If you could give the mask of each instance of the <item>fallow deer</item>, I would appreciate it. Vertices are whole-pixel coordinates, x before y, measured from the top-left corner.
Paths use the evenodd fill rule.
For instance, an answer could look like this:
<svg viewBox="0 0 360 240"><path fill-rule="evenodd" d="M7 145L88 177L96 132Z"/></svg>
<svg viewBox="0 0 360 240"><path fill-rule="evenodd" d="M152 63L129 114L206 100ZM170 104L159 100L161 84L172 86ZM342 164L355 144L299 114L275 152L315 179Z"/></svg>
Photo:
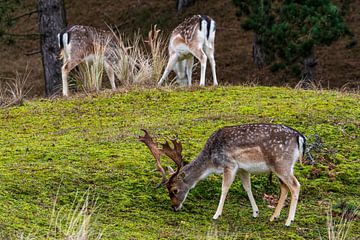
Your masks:
<svg viewBox="0 0 360 240"><path fill-rule="evenodd" d="M303 157L306 139L302 134L295 130L284 125L268 124L247 124L237 126L223 127L212 134L207 141L203 149L193 161L186 165L183 164L183 159L181 154L182 146L180 142L176 140L172 140L174 148L171 148L168 142L160 146L153 139L145 129L145 136L140 136L139 140L145 143L157 161L157 168L161 172L163 177L162 184L166 185L171 201L173 210L176 211L180 210L188 194L190 189L194 188L198 182L213 173L223 173L222 189L220 201L216 212L212 219L217 219L222 213L226 195L238 171L245 191L246 191L252 207L253 217L257 217L259 212L251 190L250 178L250 174L273 173L280 179L280 198L270 221L278 218L283 207L289 190L291 193L291 201L289 214L285 224L288 227L294 219L300 190L300 185L293 173L294 164ZM177 166L177 171L171 171L171 178L166 178L165 172L160 163L160 154L164 154L173 160Z"/></svg>
<svg viewBox="0 0 360 240"><path fill-rule="evenodd" d="M162 85L170 72L174 70L177 76L177 81L182 85L186 84L190 86L192 83L192 75L194 60L194 56L197 58L201 65L200 87L205 85L205 78L207 59L209 59L212 71L213 79L213 84L214 86L218 85L216 74L216 69L214 55L215 27L215 21L208 16L195 15L192 17L187 19L174 29L171 35L169 45L169 60L165 70L161 78L158 83L158 85Z"/></svg>
<svg viewBox="0 0 360 240"><path fill-rule="evenodd" d="M84 61L90 61L94 60L96 54L99 54L96 49L104 49L103 55L104 67L110 81L111 86L113 90L116 88L113 67L118 61L117 57L112 48L114 48L116 43L112 32L98 29L89 26L75 25L62 30L62 32L58 34L58 43L61 50L61 55L63 59L62 72L62 86L64 96L69 96L68 83L68 76L71 70Z"/></svg>

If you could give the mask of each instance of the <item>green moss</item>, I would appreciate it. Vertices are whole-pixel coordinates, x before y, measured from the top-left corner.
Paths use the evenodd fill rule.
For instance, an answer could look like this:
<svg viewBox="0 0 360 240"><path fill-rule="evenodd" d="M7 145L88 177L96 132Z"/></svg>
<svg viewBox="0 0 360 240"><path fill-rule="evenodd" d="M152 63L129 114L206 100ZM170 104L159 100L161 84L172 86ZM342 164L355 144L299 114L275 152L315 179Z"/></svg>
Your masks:
<svg viewBox="0 0 360 240"><path fill-rule="evenodd" d="M360 152L359 135L360 117L359 96L329 91L300 91L282 88L254 87L220 87L216 88L181 90L138 90L110 95L64 100L43 100L26 102L24 106L0 110L0 144L1 148L0 175L0 233L6 238L22 232L28 235L46 236L57 190L60 186L56 209L69 208L78 193L90 189L99 204L92 227L94 231L103 232L104 239L141 239L146 237L152 239L204 239L209 232L216 230L219 238L274 239L313 239L326 235L326 213L324 209L324 202L344 199L354 205L359 206L360 191L358 186L360 169ZM295 173L302 186L296 221L290 228L283 227L288 209L284 209L279 222L268 223L272 211L262 199L263 193L278 195L278 185L268 186L267 176L256 176L252 178L254 194L260 209L259 219L252 219L250 204L239 180L234 183L226 202L223 215L219 221L212 221L220 196L221 176L211 176L191 191L182 211L176 214L171 211L169 201L164 189L153 188L160 180L160 175L154 172L154 161L146 148L136 140L140 128L148 128L152 133L166 136L178 134L183 143L185 161L192 161L212 132L223 126L250 122L267 122L280 123L293 127L308 136L318 134L329 151L314 156L319 164L314 166L296 166ZM359 236L359 223L355 222L350 236ZM172 165L170 161L163 158L163 165Z"/></svg>

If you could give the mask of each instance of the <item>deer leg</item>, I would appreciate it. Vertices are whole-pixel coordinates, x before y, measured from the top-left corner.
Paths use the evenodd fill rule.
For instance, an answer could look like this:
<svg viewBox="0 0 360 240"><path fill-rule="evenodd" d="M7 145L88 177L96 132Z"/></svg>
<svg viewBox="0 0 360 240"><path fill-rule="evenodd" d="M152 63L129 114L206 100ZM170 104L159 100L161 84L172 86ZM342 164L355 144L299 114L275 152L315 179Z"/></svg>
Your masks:
<svg viewBox="0 0 360 240"><path fill-rule="evenodd" d="M64 96L68 97L69 93L68 80L68 75L69 73L66 68L66 65L63 65L61 69L62 73L62 90L63 96Z"/></svg>
<svg viewBox="0 0 360 240"><path fill-rule="evenodd" d="M62 67L61 69L62 73L62 82L63 96L66 96L66 98L69 94L68 80L68 76L71 70L75 68L81 61L81 60L73 60L69 61L66 61Z"/></svg>
<svg viewBox="0 0 360 240"><path fill-rule="evenodd" d="M300 190L300 185L297 179L292 175L291 175L287 177L281 177L281 179L286 185L289 189L291 193L291 201L290 205L289 214L285 224L286 226L290 226L292 221L294 221L297 204Z"/></svg>
<svg viewBox="0 0 360 240"><path fill-rule="evenodd" d="M280 197L278 201L278 203L273 214L270 219L270 221L274 221L276 219L280 216L280 213L284 205L289 190L287 186L283 183L281 179L280 180Z"/></svg>
<svg viewBox="0 0 360 240"><path fill-rule="evenodd" d="M200 82L200 86L205 86L205 77L206 71L207 57L203 50L202 49L198 49L192 52L192 53L199 61L201 65L201 73Z"/></svg>
<svg viewBox="0 0 360 240"><path fill-rule="evenodd" d="M180 86L185 86L187 85L186 72L186 60L180 60L182 61L177 61L177 63L175 65L174 69L176 73L177 77L177 82L179 85Z"/></svg>
<svg viewBox="0 0 360 240"><path fill-rule="evenodd" d="M241 179L243 187L247 193L249 199L252 207L253 213L253 217L258 217L259 211L259 210L256 203L252 193L250 179L250 175L248 172L242 171L240 174Z"/></svg>
<svg viewBox="0 0 360 240"><path fill-rule="evenodd" d="M104 63L105 70L109 79L112 89L112 90L116 90L115 79L114 71L112 67L111 68L110 64L106 63Z"/></svg>
<svg viewBox="0 0 360 240"><path fill-rule="evenodd" d="M218 84L216 73L216 65L214 55L214 49L209 47L205 47L205 52L209 60L211 67L213 79L213 85L215 86L219 85Z"/></svg>
<svg viewBox="0 0 360 240"><path fill-rule="evenodd" d="M174 67L178 59L178 56L175 54L174 54L170 56L167 66L161 78L158 83L159 86L161 86L164 81L167 77L170 72Z"/></svg>
<svg viewBox="0 0 360 240"><path fill-rule="evenodd" d="M225 168L224 171L223 176L222 187L222 191L220 201L216 212L214 216L213 217L214 220L218 218L222 213L223 208L226 197L229 189L234 180L236 173L236 169L232 168Z"/></svg>
<svg viewBox="0 0 360 240"><path fill-rule="evenodd" d="M189 57L191 58L187 59L187 64L186 69L188 82L188 86L191 86L192 84L192 74L194 62L194 58L193 57Z"/></svg>

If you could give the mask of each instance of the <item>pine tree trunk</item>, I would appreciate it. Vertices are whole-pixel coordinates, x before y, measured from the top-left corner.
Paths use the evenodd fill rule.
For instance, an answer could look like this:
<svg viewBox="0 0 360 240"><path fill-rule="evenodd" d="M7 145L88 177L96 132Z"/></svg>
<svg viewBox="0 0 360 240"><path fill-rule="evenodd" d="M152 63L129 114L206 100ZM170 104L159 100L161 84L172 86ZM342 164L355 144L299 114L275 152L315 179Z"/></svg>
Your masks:
<svg viewBox="0 0 360 240"><path fill-rule="evenodd" d="M310 55L310 56L304 59L304 68L302 71L302 87L306 89L312 88L311 87L312 85L314 80L315 74L315 66L317 65L317 61L315 59L314 55Z"/></svg>
<svg viewBox="0 0 360 240"><path fill-rule="evenodd" d="M194 0L177 0L177 2L176 7L177 11L181 11L184 7L186 7L192 3L196 1Z"/></svg>
<svg viewBox="0 0 360 240"><path fill-rule="evenodd" d="M258 69L264 68L263 67L265 64L265 53L261 44L260 37L258 34L255 34L253 45L253 60L254 64L258 67Z"/></svg>
<svg viewBox="0 0 360 240"><path fill-rule="evenodd" d="M61 88L61 66L62 62L59 58L59 49L57 39L57 35L66 25L66 21L64 4L64 0L39 0L38 4L39 16L39 29L41 36L41 46L43 67L44 71L45 85L45 92L47 96L50 96L57 93Z"/></svg>

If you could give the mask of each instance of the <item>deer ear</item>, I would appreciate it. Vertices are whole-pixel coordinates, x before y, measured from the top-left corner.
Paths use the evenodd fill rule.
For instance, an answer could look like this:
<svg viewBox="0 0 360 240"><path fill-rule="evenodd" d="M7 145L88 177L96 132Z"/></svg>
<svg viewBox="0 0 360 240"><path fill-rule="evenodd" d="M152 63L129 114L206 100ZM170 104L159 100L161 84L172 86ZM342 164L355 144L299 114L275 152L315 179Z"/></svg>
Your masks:
<svg viewBox="0 0 360 240"><path fill-rule="evenodd" d="M169 167L168 165L168 171L170 175L171 173L171 175L175 173L175 172L170 165Z"/></svg>

